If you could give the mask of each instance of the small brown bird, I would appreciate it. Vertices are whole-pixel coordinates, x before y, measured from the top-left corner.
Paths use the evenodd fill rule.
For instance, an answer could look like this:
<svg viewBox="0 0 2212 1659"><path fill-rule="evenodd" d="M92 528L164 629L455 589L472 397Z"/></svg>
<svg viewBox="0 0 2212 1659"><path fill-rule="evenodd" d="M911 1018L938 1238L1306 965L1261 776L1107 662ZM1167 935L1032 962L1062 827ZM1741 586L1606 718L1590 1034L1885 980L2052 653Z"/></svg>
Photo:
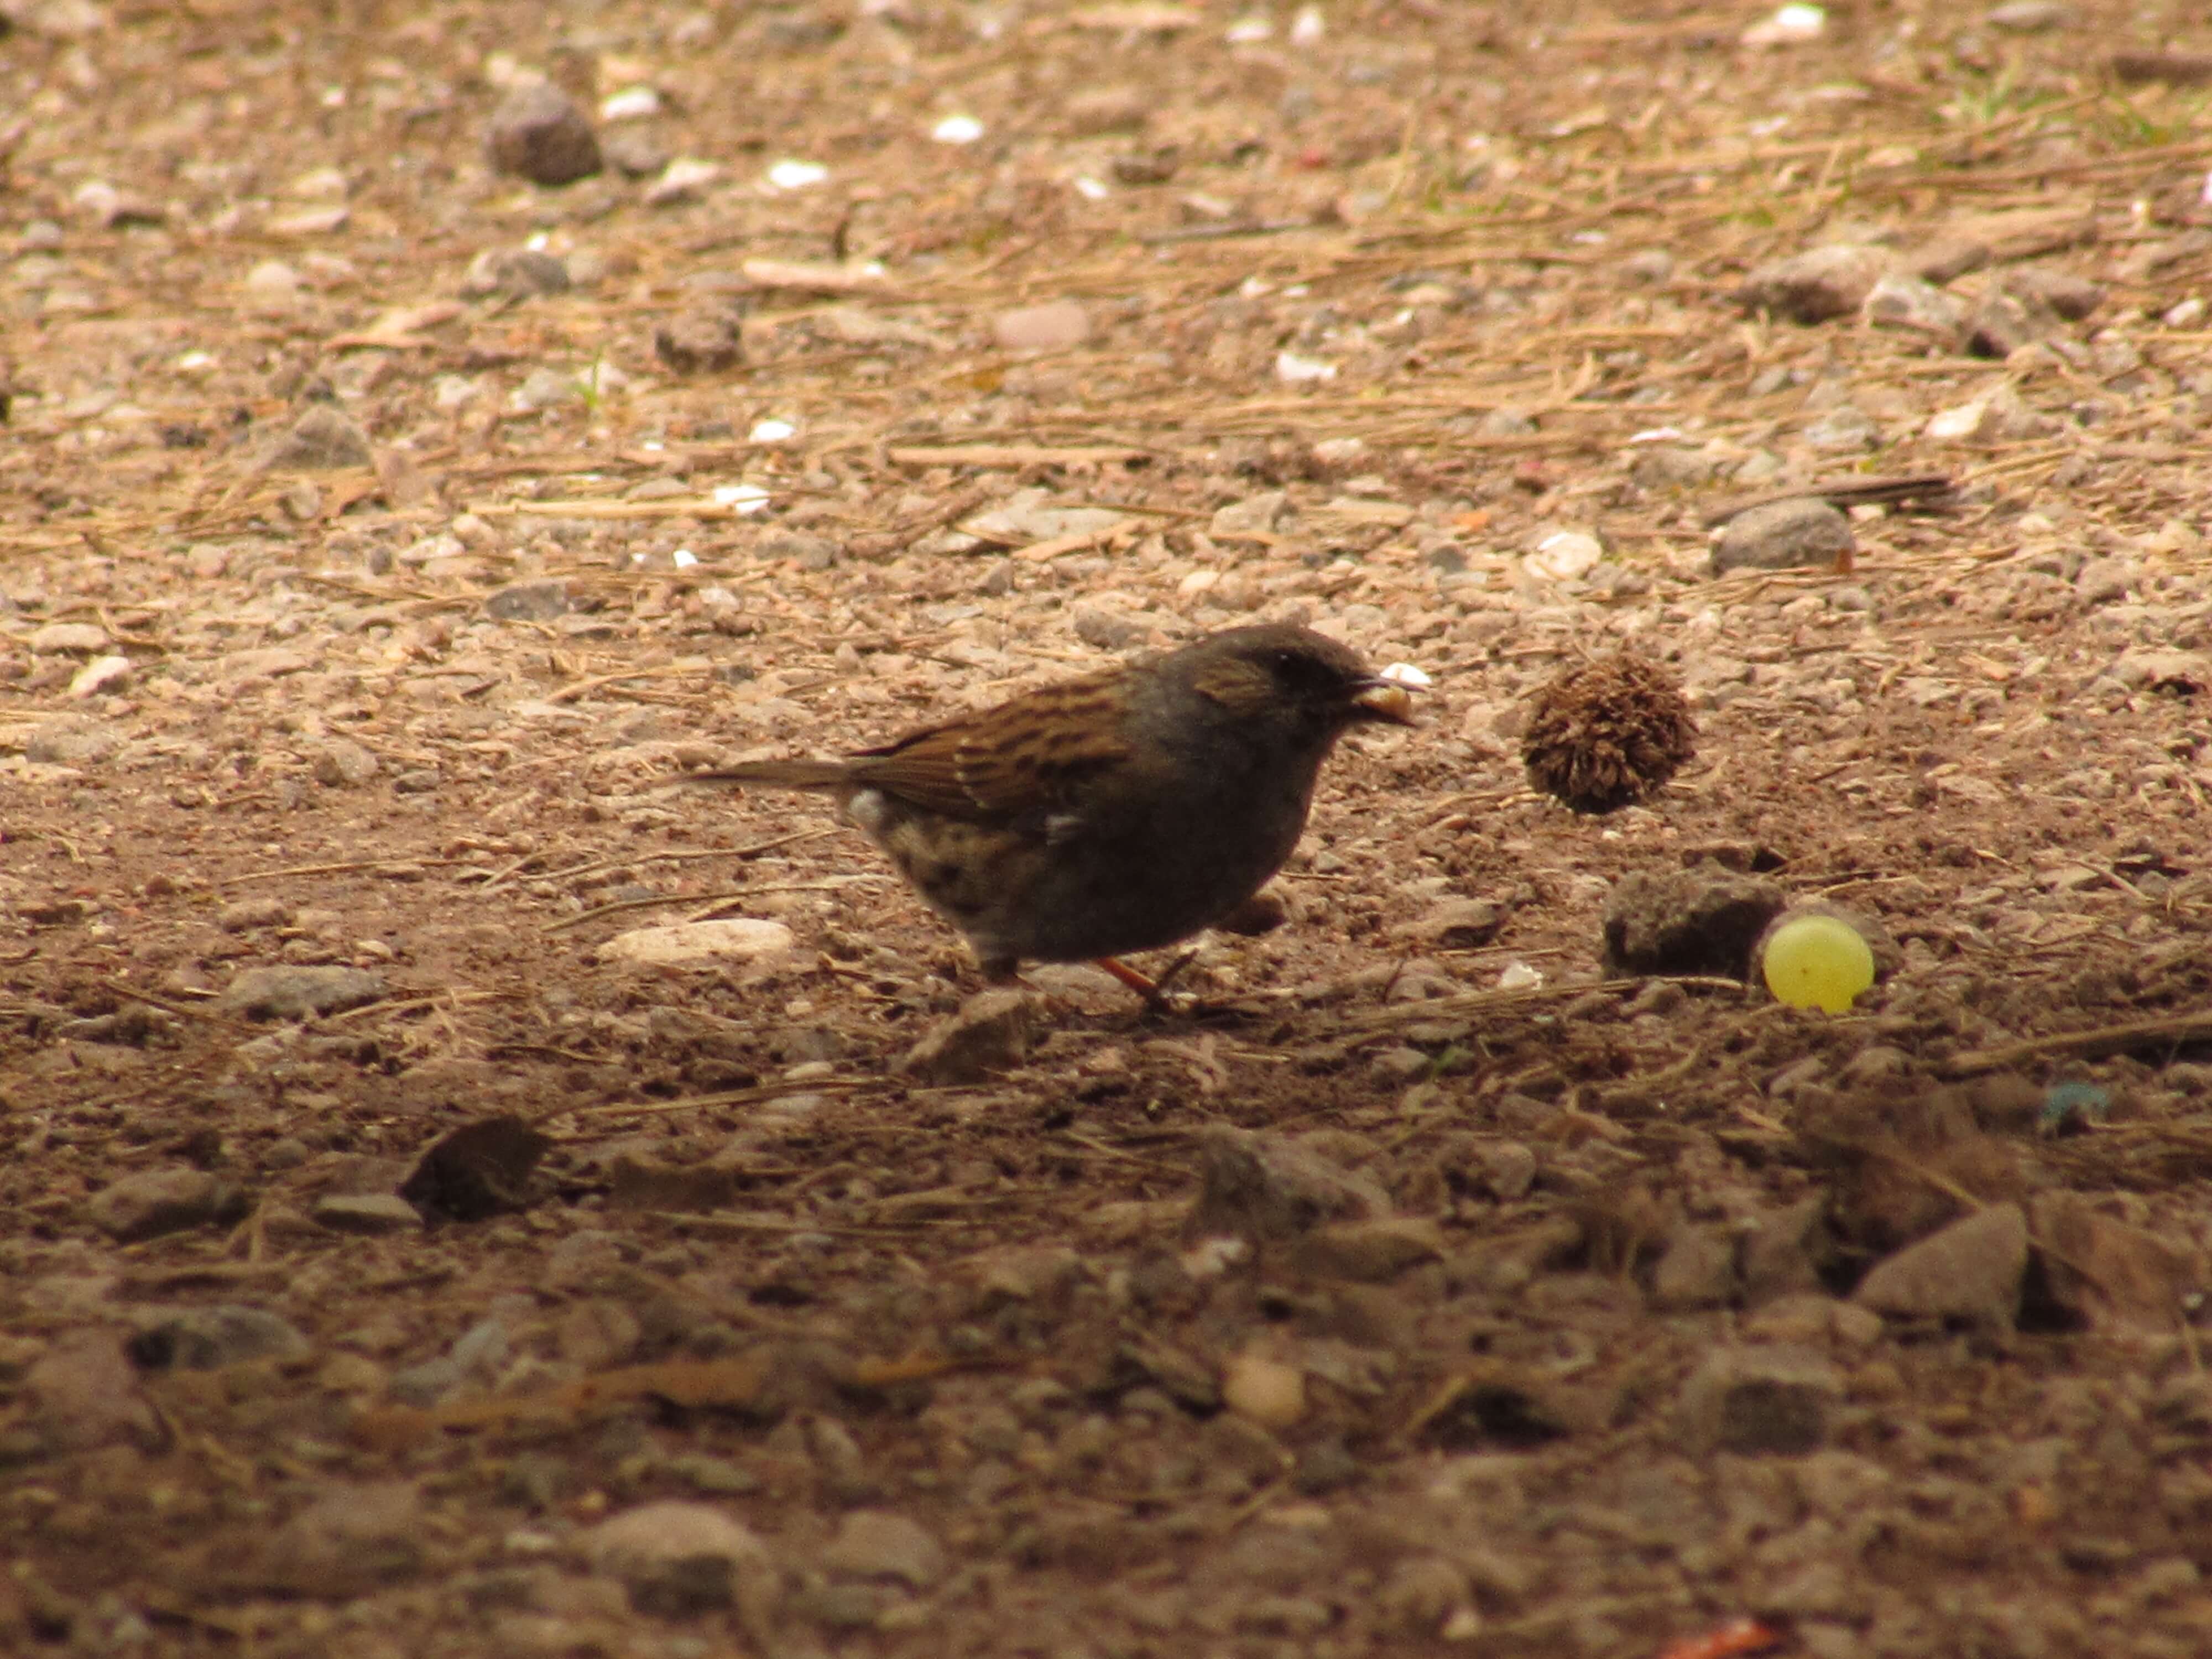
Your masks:
<svg viewBox="0 0 2212 1659"><path fill-rule="evenodd" d="M843 759L768 761L690 776L693 781L767 785L831 793L929 905L967 938L989 980L1012 979L1020 961L1094 961L1147 992L1152 983L1113 958L1176 943L1223 918L1252 896L1285 861L1303 832L1322 763L1341 733L1360 723L1412 724L1406 688L1376 675L1347 647L1302 627L1276 624L1230 629L1126 667L1040 689Z"/></svg>

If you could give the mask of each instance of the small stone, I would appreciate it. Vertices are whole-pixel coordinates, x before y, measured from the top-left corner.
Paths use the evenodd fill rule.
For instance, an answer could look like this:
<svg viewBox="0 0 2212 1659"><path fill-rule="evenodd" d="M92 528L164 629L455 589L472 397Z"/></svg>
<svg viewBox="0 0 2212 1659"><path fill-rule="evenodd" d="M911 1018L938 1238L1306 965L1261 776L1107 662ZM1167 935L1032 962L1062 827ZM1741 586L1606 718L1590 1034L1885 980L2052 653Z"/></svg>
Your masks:
<svg viewBox="0 0 2212 1659"><path fill-rule="evenodd" d="M1366 1220L1390 1215L1392 1206L1385 1192L1367 1177L1340 1169L1322 1156L1277 1133L1246 1131L1218 1125L1203 1131L1200 1139L1202 1188L1184 1231L1191 1238L1229 1235L1261 1242L1291 1239L1324 1223Z"/></svg>
<svg viewBox="0 0 2212 1659"><path fill-rule="evenodd" d="M2010 1327L2017 1317L2028 1258L2029 1237L2026 1216L2019 1204L2002 1202L1953 1223L1880 1261L1856 1286L1853 1301L1893 1317L1938 1319Z"/></svg>
<svg viewBox="0 0 2212 1659"><path fill-rule="evenodd" d="M268 1310L228 1304L208 1307L150 1310L137 1315L137 1329L127 1345L129 1357L143 1370L214 1370L241 1362L295 1359L311 1352L310 1341L290 1322Z"/></svg>
<svg viewBox="0 0 2212 1659"><path fill-rule="evenodd" d="M1365 1474L1365 1468L1338 1434L1309 1443L1299 1449L1292 1477L1292 1488L1304 1497L1318 1497L1341 1491L1358 1483Z"/></svg>
<svg viewBox="0 0 2212 1659"><path fill-rule="evenodd" d="M77 623L48 623L33 631L26 643L35 654L62 654L88 655L105 651L111 642L106 629L94 624Z"/></svg>
<svg viewBox="0 0 2212 1659"><path fill-rule="evenodd" d="M639 127L617 129L601 140L603 160L629 179L645 179L661 174L672 161L672 153L668 145L654 133Z"/></svg>
<svg viewBox="0 0 2212 1659"><path fill-rule="evenodd" d="M2092 1329L2166 1334L2188 1316L2191 1301L2206 1285L2207 1262L2201 1249L2134 1226L2098 1212L2082 1194L2060 1191L2037 1194L2027 1206L2031 1234L2051 1301Z"/></svg>
<svg viewBox="0 0 2212 1659"><path fill-rule="evenodd" d="M69 678L69 695L81 700L119 690L131 683L131 660L126 657L94 657Z"/></svg>
<svg viewBox="0 0 2212 1659"><path fill-rule="evenodd" d="M1747 277L1736 296L1746 310L1770 312L1800 324L1814 324L1857 313L1881 277L1892 267L1893 257L1882 249L1860 244L1839 244L1816 248L1760 266Z"/></svg>
<svg viewBox="0 0 2212 1659"><path fill-rule="evenodd" d="M2114 603L2126 599L2139 587L2142 572L2130 561L2116 558L2097 558L2086 562L2074 580L2075 592L2086 605L2095 605Z"/></svg>
<svg viewBox="0 0 2212 1659"><path fill-rule="evenodd" d="M1824 501L1810 497L1770 502L1736 515L1723 529L1711 554L1711 573L1717 577L1738 568L1775 569L1824 566L1849 570L1856 544L1848 517Z"/></svg>
<svg viewBox="0 0 2212 1659"><path fill-rule="evenodd" d="M1987 11L1984 20L1992 27L2011 33L2036 33L2073 26L2077 15L2075 8L2063 0L2008 0Z"/></svg>
<svg viewBox="0 0 2212 1659"><path fill-rule="evenodd" d="M474 295L502 295L514 299L526 299L568 292L572 283L567 264L556 256L534 249L496 249L485 251L474 259L462 281L462 292Z"/></svg>
<svg viewBox="0 0 2212 1659"><path fill-rule="evenodd" d="M326 1486L306 1508L279 1527L266 1546L256 1576L266 1589L285 1594L342 1601L413 1577L422 1570L428 1536L418 1498L411 1483L396 1480L359 1485L337 1482Z"/></svg>
<svg viewBox="0 0 2212 1659"><path fill-rule="evenodd" d="M1965 328L1966 348L1974 356L2002 360L2054 332L2057 319L2045 305L2014 292L1999 291L1985 295L1968 315Z"/></svg>
<svg viewBox="0 0 2212 1659"><path fill-rule="evenodd" d="M1685 1223L1677 1224L1668 1236L1653 1271L1652 1298L1656 1306L1668 1310L1686 1310L1727 1305L1737 1292L1735 1241L1721 1229Z"/></svg>
<svg viewBox="0 0 2212 1659"><path fill-rule="evenodd" d="M1834 408L1804 428L1801 435L1803 442L1811 449L1834 452L1861 452L1879 448L1882 441L1880 427L1871 416L1857 407L1847 404Z"/></svg>
<svg viewBox="0 0 2212 1659"><path fill-rule="evenodd" d="M1817 1291L1839 1251L1829 1219L1828 1202L1825 1195L1815 1195L1762 1217L1744 1238L1739 1261L1747 1305L1756 1306L1771 1299Z"/></svg>
<svg viewBox="0 0 2212 1659"><path fill-rule="evenodd" d="M734 1600L739 1572L767 1565L767 1552L755 1533L708 1504L673 1500L649 1504L628 1510L583 1532L578 1541L594 1570L622 1581L636 1611L666 1618L684 1618L730 1607Z"/></svg>
<svg viewBox="0 0 2212 1659"><path fill-rule="evenodd" d="M1224 1367L1220 1387L1222 1401L1228 1409L1251 1422L1276 1431L1289 1429L1304 1418L1308 1406L1304 1375L1298 1367L1248 1351L1231 1357Z"/></svg>
<svg viewBox="0 0 2212 1659"><path fill-rule="evenodd" d="M1027 1054L1034 1036L1036 1017L1034 1000L1023 991L994 988L969 997L957 1012L933 1027L906 1054L897 1067L903 1073L938 1085L972 1083L992 1073L1019 1064Z"/></svg>
<svg viewBox="0 0 2212 1659"><path fill-rule="evenodd" d="M213 1224L237 1212L242 1203L236 1191L204 1171L185 1168L142 1171L124 1176L93 1196L86 1206L86 1218L93 1226L118 1242L130 1243Z"/></svg>
<svg viewBox="0 0 2212 1659"><path fill-rule="evenodd" d="M501 621L549 622L568 613L571 608L567 582L555 577L513 583L493 592L483 600L486 615Z"/></svg>
<svg viewBox="0 0 2212 1659"><path fill-rule="evenodd" d="M586 111L567 93L550 84L540 82L517 88L504 99L493 113L487 130L487 152L495 171L519 175L543 185L562 185L599 172L603 161L596 134Z"/></svg>
<svg viewBox="0 0 2212 1659"><path fill-rule="evenodd" d="M2021 266L2008 272L2002 281L2005 289L2032 305L2039 304L2064 321L2081 321L2090 315L2103 303L2105 290L2101 285L2087 278L2039 266Z"/></svg>
<svg viewBox="0 0 2212 1659"><path fill-rule="evenodd" d="M1522 567L1525 573L1542 582L1576 581L1589 574L1604 559L1604 545L1594 536L1582 531L1554 530L1541 533L1534 549L1522 559Z"/></svg>
<svg viewBox="0 0 2212 1659"><path fill-rule="evenodd" d="M708 190L723 179L724 170L719 164L693 156L677 155L672 158L643 193L643 200L649 207L665 208L687 204L701 200Z"/></svg>
<svg viewBox="0 0 2212 1659"><path fill-rule="evenodd" d="M2151 648L2125 651L2105 671L2109 678L2130 690L2163 691L2190 697L2212 688L2212 655L2183 651Z"/></svg>
<svg viewBox="0 0 2212 1659"><path fill-rule="evenodd" d="M1215 511L1208 528L1212 538L1233 539L1243 534L1273 534L1293 511L1286 492L1273 489L1225 504Z"/></svg>
<svg viewBox="0 0 2212 1659"><path fill-rule="evenodd" d="M234 979L218 1004L223 1012L254 1018L298 1019L367 1005L386 995L384 978L374 972L346 966L325 965L300 967L267 967L245 970Z"/></svg>
<svg viewBox="0 0 2212 1659"><path fill-rule="evenodd" d="M2053 422L2026 404L2008 385L1969 402L1942 410L1930 416L1924 428L1926 436L1938 441L1991 445L2014 442L2050 430Z"/></svg>
<svg viewBox="0 0 2212 1659"><path fill-rule="evenodd" d="M1498 906L1487 901L1454 897L1438 902L1421 917L1392 929L1393 937L1402 938L1427 949L1474 949L1490 944L1502 928L1506 916Z"/></svg>
<svg viewBox="0 0 2212 1659"><path fill-rule="evenodd" d="M370 466L374 459L368 434L352 417L333 404L317 403L306 409L264 455L258 465L263 471L317 471Z"/></svg>
<svg viewBox="0 0 2212 1659"><path fill-rule="evenodd" d="M223 907L216 916L216 926L227 933L244 933L266 927L284 926L291 921L294 912L291 904L274 896L265 895L258 897L239 900Z"/></svg>
<svg viewBox="0 0 2212 1659"><path fill-rule="evenodd" d="M380 763L374 754L356 741L337 737L325 741L316 748L310 763L311 772L318 782L327 787L358 787L371 781L380 770Z"/></svg>
<svg viewBox="0 0 2212 1659"><path fill-rule="evenodd" d="M1486 1190L1500 1201L1510 1203L1526 1196L1534 1185L1538 1171L1537 1156L1525 1143L1516 1140L1486 1141L1475 1150L1479 1176Z"/></svg>
<svg viewBox="0 0 2212 1659"><path fill-rule="evenodd" d="M1685 1383L1677 1406L1677 1431L1686 1451L1697 1457L1720 1451L1745 1455L1775 1455L1798 1456L1817 1450L1826 1440L1827 1419L1843 1390L1837 1368L1814 1352L1786 1346L1720 1348L1709 1355Z"/></svg>
<svg viewBox="0 0 2212 1659"><path fill-rule="evenodd" d="M1769 921L1785 907L1787 898L1779 886L1765 878L1735 874L1711 864L1678 872L1633 872L1617 882L1607 902L1603 919L1604 955L1608 970L1622 974L1717 975L1742 977L1747 973L1752 948Z"/></svg>
<svg viewBox="0 0 2212 1659"><path fill-rule="evenodd" d="M1317 1226L1298 1237L1290 1254L1292 1265L1300 1272L1315 1277L1359 1283L1382 1283L1395 1278L1410 1268L1441 1257L1443 1240L1436 1224L1425 1217L1382 1217Z"/></svg>
<svg viewBox="0 0 2212 1659"><path fill-rule="evenodd" d="M1378 1607L1386 1624L1411 1635L1427 1638L1437 1635L1454 1613L1471 1605L1471 1589L1467 1573L1455 1562L1438 1553L1413 1555L1396 1564L1378 1594Z"/></svg>
<svg viewBox="0 0 2212 1659"><path fill-rule="evenodd" d="M1711 483L1720 474L1727 458L1707 450L1680 444L1658 443L1636 446L1630 470L1631 479L1640 488L1652 489L1680 489Z"/></svg>
<svg viewBox="0 0 2212 1659"><path fill-rule="evenodd" d="M598 947L601 960L655 966L698 965L734 960L760 960L778 956L792 949L796 936L785 924L761 919L730 918L636 929L617 935Z"/></svg>
<svg viewBox="0 0 2212 1659"><path fill-rule="evenodd" d="M1070 626L1078 639L1098 650L1121 653L1146 637L1151 624L1110 605L1084 601L1070 608Z"/></svg>
<svg viewBox="0 0 2212 1659"><path fill-rule="evenodd" d="M1995 252L1988 239L1968 229L1942 229L1905 255L1908 274L1939 287L1990 265Z"/></svg>
<svg viewBox="0 0 2212 1659"><path fill-rule="evenodd" d="M424 1224L419 1212L406 1200L395 1194L328 1194L317 1199L310 1213L315 1224L329 1231L363 1236L380 1236L421 1231Z"/></svg>
<svg viewBox="0 0 2212 1659"><path fill-rule="evenodd" d="M908 1517L884 1510L860 1510L847 1515L820 1559L823 1569L833 1575L858 1579L895 1580L918 1592L926 1592L943 1579L949 1565L943 1547L927 1529Z"/></svg>
<svg viewBox="0 0 2212 1659"><path fill-rule="evenodd" d="M586 386L577 375L543 365L531 370L510 397L510 406L520 413L580 406L586 402Z"/></svg>
<svg viewBox="0 0 2212 1659"><path fill-rule="evenodd" d="M254 264L241 283L243 301L247 309L264 314L283 313L298 303L304 283L296 269L283 260L268 259Z"/></svg>
<svg viewBox="0 0 2212 1659"><path fill-rule="evenodd" d="M722 373L738 366L744 359L740 319L726 309L699 308L682 313L656 327L653 341L657 358L674 373L684 375Z"/></svg>
<svg viewBox="0 0 2212 1659"><path fill-rule="evenodd" d="M1109 167L1115 182L1127 186L1139 187L1165 184L1172 180L1180 168L1183 153L1181 145L1170 143L1113 156Z"/></svg>
<svg viewBox="0 0 2212 1659"><path fill-rule="evenodd" d="M1096 137L1139 131L1148 123L1157 106L1157 100L1144 88L1131 84L1090 89L1074 94L1061 106L1061 120L1068 135L1074 137Z"/></svg>
<svg viewBox="0 0 2212 1659"><path fill-rule="evenodd" d="M965 1266L985 1304L994 1305L1009 1302L1048 1302L1088 1276L1089 1270L1080 1253L1065 1245L1042 1244L1033 1246L1011 1245L985 1252Z"/></svg>
<svg viewBox="0 0 2212 1659"><path fill-rule="evenodd" d="M122 746L119 736L111 728L81 715L66 715L40 722L23 738L24 757L33 763L82 768L111 757Z"/></svg>
<svg viewBox="0 0 2212 1659"><path fill-rule="evenodd" d="M1079 346L1089 340L1092 331L1089 313L1082 304L1068 299L1001 312L994 316L992 325L994 341L1003 351L1030 351L1060 349Z"/></svg>
<svg viewBox="0 0 2212 1659"><path fill-rule="evenodd" d="M1895 271L1881 276L1863 302L1863 314L1868 324L1917 334L1954 349L1962 338L1966 315L1966 307L1929 281L1917 276Z"/></svg>
<svg viewBox="0 0 2212 1659"><path fill-rule="evenodd" d="M151 1451L169 1438L161 1421L140 1392L139 1378L112 1328L65 1331L25 1370L22 1388L31 1407L29 1425L49 1455L80 1452L120 1443Z"/></svg>

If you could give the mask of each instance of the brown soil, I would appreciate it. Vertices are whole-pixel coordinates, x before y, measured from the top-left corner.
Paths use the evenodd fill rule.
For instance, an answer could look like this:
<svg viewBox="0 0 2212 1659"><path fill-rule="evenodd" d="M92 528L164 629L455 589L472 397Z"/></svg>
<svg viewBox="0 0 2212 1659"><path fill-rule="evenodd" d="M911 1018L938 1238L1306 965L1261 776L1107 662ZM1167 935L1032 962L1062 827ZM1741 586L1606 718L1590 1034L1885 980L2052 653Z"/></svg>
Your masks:
<svg viewBox="0 0 2212 1659"><path fill-rule="evenodd" d="M2212 45L2159 7L1831 8L1818 40L1747 47L1747 9L1346 3L1236 41L1226 4L743 6L9 6L0 527L0 1650L262 1656L858 1654L2193 1655L2212 1647L2212 1395L2200 1356L2211 1134L2211 599L2203 544L2208 121L2187 61L2118 82L2108 54ZM1358 738L1333 763L1272 932L1209 936L1158 1011L1089 969L1037 969L1033 1041L973 1082L907 1073L904 1055L978 987L954 939L817 802L673 786L687 768L881 740L942 711L1252 617L1299 617L1432 677L1420 730ZM1600 949L1613 884L1707 859L1862 920L1884 976L1847 1016L1794 1011L1724 977L1607 978ZM1522 701L1568 665L1626 644L1680 677L1698 756L1643 805L1585 818L1526 786ZM1865 240L2031 339L1999 362L1951 330L1747 315L1735 291L1768 260ZM519 73L603 97L650 85L659 112L600 127L617 160L702 159L720 171L668 202L615 168L556 189L489 171L484 129ZM1957 486L1937 502L1856 506L1851 567L1709 572L1709 513L1809 483L1930 471ZM605 949L631 929L726 915L784 923L784 951L649 969ZM276 968L360 969L346 1004L305 1018L257 1014L237 981ZM2096 309L2022 300L2027 272L2100 284ZM1559 531L1600 537L1606 558L1561 577ZM787 158L828 168L811 186L763 182Z"/></svg>

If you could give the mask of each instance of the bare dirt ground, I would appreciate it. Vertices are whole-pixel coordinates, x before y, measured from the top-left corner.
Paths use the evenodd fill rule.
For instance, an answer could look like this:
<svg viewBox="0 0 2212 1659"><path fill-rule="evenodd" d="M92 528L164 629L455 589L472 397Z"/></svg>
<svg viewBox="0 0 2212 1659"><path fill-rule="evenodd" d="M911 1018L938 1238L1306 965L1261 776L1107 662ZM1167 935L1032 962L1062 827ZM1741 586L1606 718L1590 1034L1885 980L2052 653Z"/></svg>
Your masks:
<svg viewBox="0 0 2212 1659"><path fill-rule="evenodd" d="M382 5L6 3L0 526L0 1650L93 1654L413 1655L2197 1655L2212 1648L2212 1390L2201 1357L2212 1125L2204 420L2212 395L2203 20L2179 5L1835 6L1809 37L1750 7L1333 4ZM1251 617L1298 617L1434 678L1419 731L1359 738L1333 764L1272 933L1203 940L1180 1008L1152 1012L1090 969L1040 970L1030 1028L983 1031L978 1071L902 1067L976 984L953 939L816 802L672 786L699 764L880 741L938 713ZM1723 975L1609 975L1600 935L1616 883L1697 868L1696 880L1847 905L1877 933L1885 977L1845 1016L1794 1011ZM1524 699L1562 667L1624 642L1680 675L1702 727L1698 760L1645 805L1585 819L1525 787L1516 740ZM1708 517L1732 500L1858 477L1929 473L1957 485L1932 507L1856 503L1849 559L1713 574ZM543 76L579 96L606 165L559 187L492 171L485 137L502 98ZM760 954L641 960L638 929L746 917ZM1740 298L1761 266L1835 245L1815 283Z"/></svg>

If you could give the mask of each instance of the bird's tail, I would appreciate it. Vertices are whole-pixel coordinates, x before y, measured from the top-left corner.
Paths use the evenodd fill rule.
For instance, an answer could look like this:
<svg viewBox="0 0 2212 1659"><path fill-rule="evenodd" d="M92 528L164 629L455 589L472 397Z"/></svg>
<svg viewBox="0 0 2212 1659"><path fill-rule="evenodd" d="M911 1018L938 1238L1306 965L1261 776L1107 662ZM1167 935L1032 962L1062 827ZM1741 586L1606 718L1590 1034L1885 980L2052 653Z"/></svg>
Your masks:
<svg viewBox="0 0 2212 1659"><path fill-rule="evenodd" d="M852 781L843 763L827 760L790 759L750 763L723 769L685 774L682 781L688 783L729 783L764 785L798 789L834 790L850 787Z"/></svg>

